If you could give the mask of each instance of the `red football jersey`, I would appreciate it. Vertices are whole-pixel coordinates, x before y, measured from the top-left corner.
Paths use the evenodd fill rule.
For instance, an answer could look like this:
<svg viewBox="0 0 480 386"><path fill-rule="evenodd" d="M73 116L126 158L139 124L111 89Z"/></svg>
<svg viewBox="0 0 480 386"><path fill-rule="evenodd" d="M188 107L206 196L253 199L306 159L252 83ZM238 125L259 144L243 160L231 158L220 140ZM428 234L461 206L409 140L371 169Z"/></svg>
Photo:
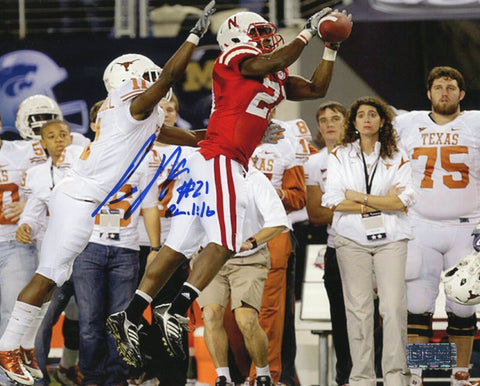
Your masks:
<svg viewBox="0 0 480 386"><path fill-rule="evenodd" d="M272 75L268 75L263 78L248 78L241 75L239 67L240 63L247 58L262 54L261 50L250 45L238 44L223 52L217 59L213 68L213 107L206 134L205 140L199 142L200 151L205 158L209 159L221 154L242 164L247 168L248 160L263 136L267 127L271 110L285 98L285 92L284 85L288 77L288 70L284 70Z"/></svg>

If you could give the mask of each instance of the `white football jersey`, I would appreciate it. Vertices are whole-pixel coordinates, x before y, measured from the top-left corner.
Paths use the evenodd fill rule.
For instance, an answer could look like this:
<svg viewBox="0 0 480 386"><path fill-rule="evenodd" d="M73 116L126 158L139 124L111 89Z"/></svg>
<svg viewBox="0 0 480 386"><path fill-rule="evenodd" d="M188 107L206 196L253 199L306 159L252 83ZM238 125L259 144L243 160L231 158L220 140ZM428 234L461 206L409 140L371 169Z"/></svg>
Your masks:
<svg viewBox="0 0 480 386"><path fill-rule="evenodd" d="M310 144L312 141L312 135L305 121L301 119L296 119L288 121L284 121L272 120L285 128L284 137L292 142L293 146L295 149L295 157L297 165L304 165L308 160L311 153L310 148ZM305 206L302 209L289 212L288 216L292 224L309 220L308 219L308 214Z"/></svg>
<svg viewBox="0 0 480 386"><path fill-rule="evenodd" d="M146 188L153 179L155 171L148 167L148 163L142 163L141 165L130 178L110 200L107 206L111 210L118 210L120 217L120 227L118 235L118 239L112 239L107 237L108 233L106 229L100 225L100 214L96 214L94 229L90 241L98 244L107 245L135 250L139 250L139 240L138 227L139 223L143 223L140 219L141 208L149 208L157 205L157 184L154 182L147 192L140 205L132 210L132 204L137 201L140 195Z"/></svg>
<svg viewBox="0 0 480 386"><path fill-rule="evenodd" d="M413 111L396 117L394 124L400 139L399 145L406 151L410 158L415 192L416 203L411 209L410 214L428 220L459 223L459 219L480 217L480 202L478 198L480 191L480 111L465 111L452 121L444 125L438 125L429 117L430 111Z"/></svg>
<svg viewBox="0 0 480 386"><path fill-rule="evenodd" d="M259 170L267 176L275 188L282 188L282 184L284 172L288 169L298 165L296 157L295 149L291 141L286 138L280 140L277 144L260 144L254 151L250 160L254 167Z"/></svg>
<svg viewBox="0 0 480 386"><path fill-rule="evenodd" d="M293 142L286 137L275 144L260 144L254 151L250 160L251 165L266 175L270 180L274 188L280 189L284 186L289 186L288 175L285 175L285 171L291 168L299 166L303 168L302 163L300 163L296 157L296 150ZM302 216L305 220L309 218L306 211ZM289 213L290 224L291 226L292 222ZM298 210L293 212L299 212Z"/></svg>
<svg viewBox="0 0 480 386"><path fill-rule="evenodd" d="M38 141L26 141L20 140L18 141L2 141L0 151L0 242L15 240L15 234L17 225L3 216L2 212L5 205L14 202L24 200L24 194L19 188L22 182L24 172L32 166L37 165L46 161L47 157L42 147Z"/></svg>
<svg viewBox="0 0 480 386"><path fill-rule="evenodd" d="M83 148L89 145L91 140L82 134L77 132L71 132L72 140L72 145L74 145L79 146Z"/></svg>
<svg viewBox="0 0 480 386"><path fill-rule="evenodd" d="M272 121L279 124L284 128L285 128L284 137L291 141L295 149L295 156L298 163L301 164L305 163L310 155L310 149L309 145L312 140L312 136L310 131L305 121L301 119L296 119L288 121L281 121L273 119Z"/></svg>
<svg viewBox="0 0 480 386"><path fill-rule="evenodd" d="M165 167L160 173L152 190L156 191L156 199L158 199L164 186L164 197L157 202L160 213L161 227L161 234L160 241L163 246L170 229L171 217L165 217L169 202L176 193L174 184L168 178L172 167L178 155L178 162L186 158L197 149L193 147L172 145L167 145L156 142L154 146L143 162L155 174L159 168L163 160ZM139 221L138 226L140 245L150 245L149 239L145 228L144 221Z"/></svg>
<svg viewBox="0 0 480 386"><path fill-rule="evenodd" d="M20 187L27 200L25 207L22 213L18 224L27 223L31 228L31 234L33 239L41 240L46 225L47 213L51 192L54 186L59 183L83 150L83 147L70 145L64 151L58 161L57 166L52 166L52 162L51 158L39 165L32 167L25 172L22 183Z"/></svg>
<svg viewBox="0 0 480 386"><path fill-rule="evenodd" d="M97 129L95 140L88 145L72 169L74 178L81 178L85 182L82 191L73 191L71 187L67 193L78 198L91 199L99 201L103 201L125 174L138 155L137 164L147 148L146 143L157 130L157 125L161 127L164 120L163 110L155 109L149 117L142 121L138 121L130 115L130 105L132 100L147 89L148 83L144 80L139 78L126 81L119 87L115 89L110 93L99 111L96 122Z"/></svg>

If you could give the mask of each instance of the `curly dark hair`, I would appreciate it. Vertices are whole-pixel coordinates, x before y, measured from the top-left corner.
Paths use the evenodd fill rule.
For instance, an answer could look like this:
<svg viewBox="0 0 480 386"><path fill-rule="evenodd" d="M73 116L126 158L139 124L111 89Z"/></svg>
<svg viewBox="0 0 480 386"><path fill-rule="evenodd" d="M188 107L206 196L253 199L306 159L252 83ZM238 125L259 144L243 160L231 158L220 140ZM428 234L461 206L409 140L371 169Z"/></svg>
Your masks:
<svg viewBox="0 0 480 386"><path fill-rule="evenodd" d="M392 124L394 114L392 110L386 103L379 99L374 97L362 97L353 102L349 109L345 125L345 129L343 137L339 141L340 145L344 145L355 142L359 138L359 134L354 125L359 107L363 105L368 105L374 107L377 111L384 123L379 132L379 141L381 144L380 155L383 159L392 157L394 153L398 151L396 136L396 132Z"/></svg>

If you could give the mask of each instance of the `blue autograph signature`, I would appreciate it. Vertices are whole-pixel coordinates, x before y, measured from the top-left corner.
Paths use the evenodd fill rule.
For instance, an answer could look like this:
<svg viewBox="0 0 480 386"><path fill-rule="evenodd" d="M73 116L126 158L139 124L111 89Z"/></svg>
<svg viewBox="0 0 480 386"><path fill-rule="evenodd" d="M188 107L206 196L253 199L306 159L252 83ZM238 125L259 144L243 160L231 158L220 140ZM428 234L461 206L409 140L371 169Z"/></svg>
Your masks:
<svg viewBox="0 0 480 386"><path fill-rule="evenodd" d="M186 158L180 159L182 152L181 147L177 147L167 160L165 153L162 155L162 159L153 178L141 193L132 203L124 215L124 219L128 219L140 205L151 188L159 176L173 160L173 165L168 173L167 180L174 180L180 175L185 172L189 173L189 169L185 167L186 165ZM117 198L113 201L109 201L121 188L138 168L152 147L155 140L155 134L152 134L138 152L133 160L114 188L110 192L99 206L90 214L94 218L105 204L124 200L133 194L138 190L135 186L131 192ZM176 190L180 193L176 203L178 204L182 199L187 197L193 192L192 197L196 197L200 195L203 186L205 185L205 195L209 192L208 182L199 181L195 182L191 179L181 184L183 185ZM216 213L203 203L202 208L197 207L193 207L191 212L179 212L174 203L169 208L173 206L172 216L182 214L197 215L202 217L205 215L209 217ZM168 192L168 188L162 185L158 200L162 200Z"/></svg>

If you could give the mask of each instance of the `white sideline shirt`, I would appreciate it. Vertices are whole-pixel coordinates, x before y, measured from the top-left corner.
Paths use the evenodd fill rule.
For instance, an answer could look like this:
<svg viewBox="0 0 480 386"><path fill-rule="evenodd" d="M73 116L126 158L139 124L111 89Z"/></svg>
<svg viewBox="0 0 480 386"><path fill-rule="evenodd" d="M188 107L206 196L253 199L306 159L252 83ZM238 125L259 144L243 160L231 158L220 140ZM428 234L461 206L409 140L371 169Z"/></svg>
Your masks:
<svg viewBox="0 0 480 386"><path fill-rule="evenodd" d="M335 148L329 155L328 172L326 187L322 200L322 205L331 209L343 201L347 190L354 190L360 192L366 192L366 187L364 169L359 142L358 140L345 146ZM405 190L398 197L407 208L414 204L414 193L412 185L410 163L407 155L401 150L390 159L379 158L380 145L377 141L374 152L369 155L365 155L365 159L370 176L372 173L374 164L378 158L378 165L374 177L370 193L374 195L385 195L393 185L405 186ZM398 211L382 211L383 223L387 237L384 239L372 241L367 240L360 213L354 213L335 211L332 223L332 227L337 234L363 245L379 245L404 239L411 239L413 236L406 213Z"/></svg>

